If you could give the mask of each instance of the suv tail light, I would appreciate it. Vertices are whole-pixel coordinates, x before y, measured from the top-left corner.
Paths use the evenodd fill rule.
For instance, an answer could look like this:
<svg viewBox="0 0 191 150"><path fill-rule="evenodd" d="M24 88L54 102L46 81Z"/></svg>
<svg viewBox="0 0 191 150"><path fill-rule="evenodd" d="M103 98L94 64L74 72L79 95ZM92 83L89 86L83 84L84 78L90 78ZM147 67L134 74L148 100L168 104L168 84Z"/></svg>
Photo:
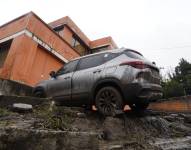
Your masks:
<svg viewBox="0 0 191 150"><path fill-rule="evenodd" d="M124 62L120 64L120 66L127 65L131 66L135 68L142 69L149 68L149 66L145 64L141 61L127 61L129 62Z"/></svg>

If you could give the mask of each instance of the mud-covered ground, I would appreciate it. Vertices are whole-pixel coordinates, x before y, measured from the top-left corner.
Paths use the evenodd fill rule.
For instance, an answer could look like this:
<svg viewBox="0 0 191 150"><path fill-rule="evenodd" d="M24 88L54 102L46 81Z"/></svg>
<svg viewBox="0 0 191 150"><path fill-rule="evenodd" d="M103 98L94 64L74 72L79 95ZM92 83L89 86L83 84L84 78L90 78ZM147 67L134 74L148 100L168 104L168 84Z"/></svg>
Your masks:
<svg viewBox="0 0 191 150"><path fill-rule="evenodd" d="M78 149L89 150L87 149L113 150L134 149L139 150L160 149L164 150L173 149L191 149L191 114L179 113L173 113L157 112L149 110L143 113L136 113L129 111L114 118L110 117L105 118L99 115L97 112L85 111L81 108L77 108L57 107L53 105L45 104L33 109L33 112L25 113L18 113L2 108L0 110L0 149L17 150L63 150Z"/></svg>

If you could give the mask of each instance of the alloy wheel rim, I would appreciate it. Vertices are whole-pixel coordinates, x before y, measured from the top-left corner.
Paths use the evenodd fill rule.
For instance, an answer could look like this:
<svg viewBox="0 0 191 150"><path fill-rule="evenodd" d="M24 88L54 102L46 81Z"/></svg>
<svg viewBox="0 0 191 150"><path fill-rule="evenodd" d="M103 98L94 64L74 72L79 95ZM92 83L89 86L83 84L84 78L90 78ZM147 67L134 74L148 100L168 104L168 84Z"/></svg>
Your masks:
<svg viewBox="0 0 191 150"><path fill-rule="evenodd" d="M117 97L115 93L111 90L105 90L101 92L99 98L99 105L100 109L105 113L103 114L109 115L114 113L117 106Z"/></svg>

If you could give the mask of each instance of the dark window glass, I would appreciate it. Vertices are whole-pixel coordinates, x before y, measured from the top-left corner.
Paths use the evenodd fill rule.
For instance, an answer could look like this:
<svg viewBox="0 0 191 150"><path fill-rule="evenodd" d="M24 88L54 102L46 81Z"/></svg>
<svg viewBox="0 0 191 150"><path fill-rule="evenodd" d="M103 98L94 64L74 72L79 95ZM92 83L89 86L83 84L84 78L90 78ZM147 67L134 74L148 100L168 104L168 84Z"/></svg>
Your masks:
<svg viewBox="0 0 191 150"><path fill-rule="evenodd" d="M105 61L109 61L113 59L118 56L119 56L119 53L105 53L104 55L104 59Z"/></svg>
<svg viewBox="0 0 191 150"><path fill-rule="evenodd" d="M124 51L124 52L127 56L132 58L144 60L145 58L140 54L133 51Z"/></svg>
<svg viewBox="0 0 191 150"><path fill-rule="evenodd" d="M76 69L76 66L78 62L78 60L74 60L76 61L72 61L66 64L60 69L58 70L56 74L59 75L60 75L72 72Z"/></svg>
<svg viewBox="0 0 191 150"><path fill-rule="evenodd" d="M3 43L0 43L0 68L3 67L4 62L8 54L11 44L12 40L10 40Z"/></svg>
<svg viewBox="0 0 191 150"><path fill-rule="evenodd" d="M107 50L109 50L109 46L102 46L102 47L91 49L92 53L95 53Z"/></svg>
<svg viewBox="0 0 191 150"><path fill-rule="evenodd" d="M78 67L77 70L87 69L88 68L95 67L101 65L105 62L104 57L105 54L99 54L97 55L91 56L84 58L81 59Z"/></svg>
<svg viewBox="0 0 191 150"><path fill-rule="evenodd" d="M56 32L57 34L58 32L58 34L63 36L63 33L64 25L59 25L61 26L58 26L52 29Z"/></svg>
<svg viewBox="0 0 191 150"><path fill-rule="evenodd" d="M74 35L72 38L72 40L71 44L73 48L77 50L80 54L81 55L85 55L87 50L86 49L83 43L78 40Z"/></svg>

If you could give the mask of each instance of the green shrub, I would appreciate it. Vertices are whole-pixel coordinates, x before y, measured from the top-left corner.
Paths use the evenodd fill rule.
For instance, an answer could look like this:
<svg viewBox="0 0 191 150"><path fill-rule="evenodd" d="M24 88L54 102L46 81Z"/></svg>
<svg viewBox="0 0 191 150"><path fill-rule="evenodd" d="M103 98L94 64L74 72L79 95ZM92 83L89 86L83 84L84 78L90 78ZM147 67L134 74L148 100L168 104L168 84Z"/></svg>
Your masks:
<svg viewBox="0 0 191 150"><path fill-rule="evenodd" d="M170 80L162 84L163 88L163 97L165 98L174 97L183 96L185 95L185 91L183 85L180 83L174 80Z"/></svg>

